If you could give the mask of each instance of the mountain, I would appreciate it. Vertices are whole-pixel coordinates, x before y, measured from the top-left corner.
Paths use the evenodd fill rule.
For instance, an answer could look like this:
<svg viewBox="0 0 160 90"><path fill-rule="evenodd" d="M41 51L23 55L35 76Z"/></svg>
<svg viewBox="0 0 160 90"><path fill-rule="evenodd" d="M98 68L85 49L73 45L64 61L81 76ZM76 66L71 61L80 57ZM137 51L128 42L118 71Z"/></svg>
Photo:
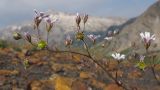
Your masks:
<svg viewBox="0 0 160 90"><path fill-rule="evenodd" d="M160 34L159 36L160 32L160 1L157 2L152 5L143 13L130 23L131 24L125 25L124 26L120 31L120 33L116 36L115 36L113 40L110 44L106 50L114 49L118 51L122 51L130 48L133 43L136 45L136 49L140 51L144 51L144 47L140 36L139 33L147 31L152 33L150 34L155 34L156 38L156 39L152 45L152 46L151 50L155 50L160 49Z"/></svg>

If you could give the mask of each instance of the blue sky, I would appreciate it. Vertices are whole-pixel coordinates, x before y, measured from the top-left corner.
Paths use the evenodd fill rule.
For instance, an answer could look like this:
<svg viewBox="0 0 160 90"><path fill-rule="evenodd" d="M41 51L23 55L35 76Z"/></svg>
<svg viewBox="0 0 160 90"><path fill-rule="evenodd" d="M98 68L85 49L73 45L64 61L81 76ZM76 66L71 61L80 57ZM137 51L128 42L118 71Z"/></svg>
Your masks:
<svg viewBox="0 0 160 90"><path fill-rule="evenodd" d="M65 12L74 13L78 12L83 13L87 13L90 15L94 16L111 17L109 16L129 18L137 16L144 12L147 8L155 2L158 0L0 0L0 23L0 27L4 27L8 25L13 25L11 24L19 23L31 20L33 17L33 9L36 9L42 11L53 10Z"/></svg>

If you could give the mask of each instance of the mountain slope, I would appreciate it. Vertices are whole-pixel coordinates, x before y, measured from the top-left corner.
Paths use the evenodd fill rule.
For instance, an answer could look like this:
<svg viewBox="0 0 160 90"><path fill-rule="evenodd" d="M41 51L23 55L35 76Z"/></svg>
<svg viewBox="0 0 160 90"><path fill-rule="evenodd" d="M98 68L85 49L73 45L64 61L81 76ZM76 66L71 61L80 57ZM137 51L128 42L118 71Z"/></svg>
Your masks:
<svg viewBox="0 0 160 90"><path fill-rule="evenodd" d="M160 38L159 40L160 36L159 34L160 32L160 3L159 1L157 2L148 8L148 10L146 10L143 14L136 18L136 20L130 24L122 28L122 29L119 35L116 36L113 40L110 46L110 47L114 48L119 51L120 51L130 48L132 43L135 43L137 45L137 49L140 50L144 50L139 48L144 48L142 43L141 42L140 32L144 32L147 31L151 32L151 33L156 35L156 39L153 45L152 43L152 46L155 46L154 49L159 49L160 43Z"/></svg>

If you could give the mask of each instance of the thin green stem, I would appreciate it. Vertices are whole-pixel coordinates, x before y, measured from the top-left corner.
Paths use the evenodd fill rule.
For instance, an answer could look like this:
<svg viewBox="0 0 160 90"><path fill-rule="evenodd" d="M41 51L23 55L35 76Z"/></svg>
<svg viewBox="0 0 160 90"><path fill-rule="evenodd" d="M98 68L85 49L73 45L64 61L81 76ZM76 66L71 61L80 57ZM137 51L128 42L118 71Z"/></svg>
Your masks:
<svg viewBox="0 0 160 90"><path fill-rule="evenodd" d="M47 30L47 39L46 37L47 44L48 46L49 40L49 32Z"/></svg>
<svg viewBox="0 0 160 90"><path fill-rule="evenodd" d="M118 65L117 63L116 75L116 80L118 83L118 71L120 63L121 62L117 61Z"/></svg>
<svg viewBox="0 0 160 90"><path fill-rule="evenodd" d="M71 46L69 44L68 49L69 47L69 51L71 51ZM73 56L71 52L70 54L73 60Z"/></svg>
<svg viewBox="0 0 160 90"><path fill-rule="evenodd" d="M85 30L85 24L84 22L83 33Z"/></svg>
<svg viewBox="0 0 160 90"><path fill-rule="evenodd" d="M37 29L37 37L39 40L40 42L41 38L40 33L40 29L38 27Z"/></svg>

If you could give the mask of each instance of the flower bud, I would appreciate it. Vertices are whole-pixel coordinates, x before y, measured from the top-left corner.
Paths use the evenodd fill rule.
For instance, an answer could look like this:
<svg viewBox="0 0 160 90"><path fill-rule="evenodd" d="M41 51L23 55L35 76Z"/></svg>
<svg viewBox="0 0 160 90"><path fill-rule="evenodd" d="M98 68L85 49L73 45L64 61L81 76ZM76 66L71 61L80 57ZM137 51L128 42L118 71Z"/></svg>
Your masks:
<svg viewBox="0 0 160 90"><path fill-rule="evenodd" d="M71 41L67 41L66 39L65 44L67 46L68 46L72 44L72 42Z"/></svg>
<svg viewBox="0 0 160 90"><path fill-rule="evenodd" d="M105 46L104 42L103 44L100 45L104 48Z"/></svg>
<svg viewBox="0 0 160 90"><path fill-rule="evenodd" d="M83 32L77 32L76 37L77 40L83 40L84 39L84 35Z"/></svg>
<svg viewBox="0 0 160 90"><path fill-rule="evenodd" d="M40 49L44 49L47 45L48 44L44 41L39 41L38 44L38 48Z"/></svg>
<svg viewBox="0 0 160 90"><path fill-rule="evenodd" d="M29 42L31 43L32 42L31 37L31 36L27 31L25 34L25 39Z"/></svg>
<svg viewBox="0 0 160 90"><path fill-rule="evenodd" d="M49 15L45 15L44 12L39 12L36 10L34 10L35 14L34 21L34 29L37 29L39 26L43 18L48 16Z"/></svg>
<svg viewBox="0 0 160 90"><path fill-rule="evenodd" d="M88 15L86 13L83 18L84 25L86 23L88 19Z"/></svg>
<svg viewBox="0 0 160 90"><path fill-rule="evenodd" d="M78 12L76 18L76 23L79 30L80 28L80 26L81 18Z"/></svg>
<svg viewBox="0 0 160 90"><path fill-rule="evenodd" d="M56 22L60 21L59 20L58 18L52 15L48 15L48 16L44 18L44 19L46 23L46 28L47 32L50 32Z"/></svg>
<svg viewBox="0 0 160 90"><path fill-rule="evenodd" d="M72 40L69 34L66 38L65 43L66 46L68 46L72 44Z"/></svg>
<svg viewBox="0 0 160 90"><path fill-rule="evenodd" d="M41 17L35 17L34 20L34 29L37 29L38 28L40 23L41 23L41 19L38 19Z"/></svg>
<svg viewBox="0 0 160 90"><path fill-rule="evenodd" d="M16 32L13 34L13 38L16 40L18 40L22 38L21 34L20 34Z"/></svg>

